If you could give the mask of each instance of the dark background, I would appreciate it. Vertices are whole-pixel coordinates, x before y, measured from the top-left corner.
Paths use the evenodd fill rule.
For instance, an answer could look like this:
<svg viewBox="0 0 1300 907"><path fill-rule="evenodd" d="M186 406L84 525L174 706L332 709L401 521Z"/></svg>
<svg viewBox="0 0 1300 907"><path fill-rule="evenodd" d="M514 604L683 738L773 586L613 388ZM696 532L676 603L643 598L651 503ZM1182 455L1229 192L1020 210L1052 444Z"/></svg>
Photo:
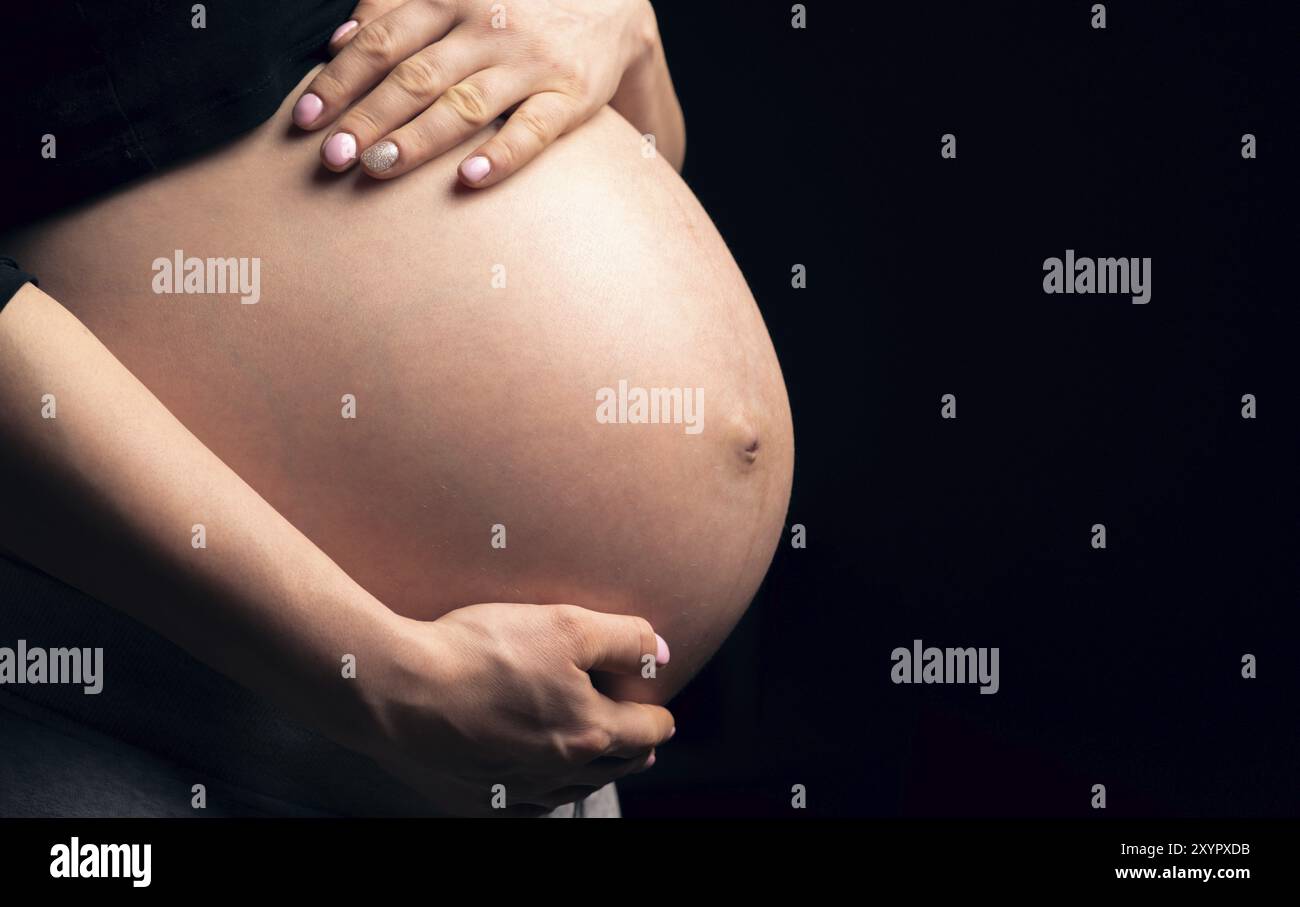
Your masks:
<svg viewBox="0 0 1300 907"><path fill-rule="evenodd" d="M762 309L784 369L796 426L796 476L787 524L806 524L808 548L791 549L788 532L757 601L713 662L673 704L680 731L652 771L620 784L626 815L1103 815L1089 808L1093 783L1107 785L1107 815L1192 816L1296 815L1300 811L1297 628L1296 340L1296 13L1282 3L1109 2L1106 30L1091 29L1091 1L839 3L813 1L806 30L791 29L789 2L655 3L689 130L685 176L731 247ZM926 645L1000 647L1001 692L980 696L976 686L892 685L890 651L919 637ZM1070 248L1080 256L1152 257L1150 304L1135 307L1126 296L1044 295L1042 261ZM940 419L942 394L957 395L958 420ZM807 785L808 811L790 809L793 784ZM956 134L958 159L940 159L940 136ZM1257 395L1258 419L1240 418L1242 394ZM792 264L807 265L808 288L790 288ZM1091 548L1091 525L1106 524L1108 549ZM1244 132L1257 135L1258 159L1240 157ZM1258 679L1241 678L1241 656L1258 657Z"/></svg>

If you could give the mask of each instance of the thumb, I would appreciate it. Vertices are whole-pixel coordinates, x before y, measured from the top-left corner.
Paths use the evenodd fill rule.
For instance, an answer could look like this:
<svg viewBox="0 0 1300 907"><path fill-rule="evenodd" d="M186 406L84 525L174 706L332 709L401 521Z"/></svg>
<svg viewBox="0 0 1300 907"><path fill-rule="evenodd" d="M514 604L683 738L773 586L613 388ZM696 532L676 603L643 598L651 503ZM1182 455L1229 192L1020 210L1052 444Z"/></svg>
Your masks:
<svg viewBox="0 0 1300 907"><path fill-rule="evenodd" d="M649 622L640 617L608 614L577 608L573 612L581 629L577 665L581 669L624 674L639 673L649 656L659 666L669 661L669 649L663 638L656 634Z"/></svg>

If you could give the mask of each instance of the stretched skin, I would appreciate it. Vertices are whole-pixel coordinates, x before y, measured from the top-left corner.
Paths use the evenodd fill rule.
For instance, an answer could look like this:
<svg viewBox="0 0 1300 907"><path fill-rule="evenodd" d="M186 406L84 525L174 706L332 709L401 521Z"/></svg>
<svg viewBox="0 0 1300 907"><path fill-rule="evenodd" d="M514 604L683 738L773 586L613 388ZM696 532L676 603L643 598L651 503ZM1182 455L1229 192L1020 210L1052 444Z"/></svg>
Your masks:
<svg viewBox="0 0 1300 907"><path fill-rule="evenodd" d="M289 126L288 99L276 118L229 146L3 242L189 429L362 585L402 615L429 620L462 605L484 601L561 602L646 617L671 645L672 661L654 681L618 680L614 695L665 702L714 652L751 602L782 533L794 462L791 417L777 358L747 285L706 213L667 162L643 156L638 133L608 107L504 184L479 192L458 186L454 167L488 132L395 181L326 173L318 166L317 141ZM172 258L177 248L187 256L260 258L260 300L244 306L236 295L160 295L153 292L155 258ZM703 431L691 435L682 424L603 424L596 419L598 388L630 386L704 388ZM347 393L355 397L356 419L341 417ZM209 545L220 543L221 526L207 525Z"/></svg>

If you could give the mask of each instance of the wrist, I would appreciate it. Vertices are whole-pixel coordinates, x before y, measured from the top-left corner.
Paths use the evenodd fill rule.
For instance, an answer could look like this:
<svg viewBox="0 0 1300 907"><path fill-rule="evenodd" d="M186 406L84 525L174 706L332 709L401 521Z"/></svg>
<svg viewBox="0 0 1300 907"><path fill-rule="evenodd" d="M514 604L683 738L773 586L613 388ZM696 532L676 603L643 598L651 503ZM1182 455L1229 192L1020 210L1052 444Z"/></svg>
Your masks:
<svg viewBox="0 0 1300 907"><path fill-rule="evenodd" d="M627 31L628 56L625 71L629 76L650 72L662 55L661 39L654 10L648 0L638 0L635 11L630 18Z"/></svg>
<svg viewBox="0 0 1300 907"><path fill-rule="evenodd" d="M680 171L685 151L685 123L672 81L653 9L645 2L644 13L634 26L636 50L609 105L643 134L654 134L659 152L676 170Z"/></svg>
<svg viewBox="0 0 1300 907"><path fill-rule="evenodd" d="M398 615L384 608L386 615L375 628L375 640L364 670L358 665L351 706L359 718L348 745L383 764L390 761L403 736L402 725L413 710L426 714L437 709L437 703L447 689L454 689L451 660L445 657L442 642L443 632L435 622L415 620Z"/></svg>
<svg viewBox="0 0 1300 907"><path fill-rule="evenodd" d="M373 758L386 736L386 717L390 714L393 691L400 690L400 679L394 676L393 665L406 643L405 619L397 615L354 582L334 596L333 614L338 616L335 625L321 634L322 650L315 660L321 668L314 673L308 692L314 702L315 723L328 737L345 746Z"/></svg>

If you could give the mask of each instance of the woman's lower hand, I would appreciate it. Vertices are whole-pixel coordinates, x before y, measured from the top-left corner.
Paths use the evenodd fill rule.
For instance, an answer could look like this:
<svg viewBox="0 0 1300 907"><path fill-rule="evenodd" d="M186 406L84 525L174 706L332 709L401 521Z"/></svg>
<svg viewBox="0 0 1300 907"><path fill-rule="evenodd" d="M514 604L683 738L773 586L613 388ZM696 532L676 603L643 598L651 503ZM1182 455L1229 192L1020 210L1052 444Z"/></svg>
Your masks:
<svg viewBox="0 0 1300 907"><path fill-rule="evenodd" d="M364 0L329 42L337 56L315 77L293 109L295 124L312 131L332 125L321 145L321 156L326 168L343 172L359 158L367 174L383 179L399 176L459 144L514 106L502 129L462 161L458 171L462 182L471 187L489 187L517 171L561 135L575 128L612 100L627 107L626 114L643 133L662 123L669 161L681 165L675 146L684 142L680 111L658 44L657 22L648 0Z"/></svg>
<svg viewBox="0 0 1300 907"><path fill-rule="evenodd" d="M613 701L595 691L587 670L652 675L648 665L667 662L668 648L643 618L599 613L570 605L480 604L457 609L430 623L399 618L399 650L383 669L373 672L364 695L377 730L366 750L387 770L448 812L473 815L535 815L584 797L607 784L653 764L655 748L675 731L672 713L660 706Z"/></svg>

